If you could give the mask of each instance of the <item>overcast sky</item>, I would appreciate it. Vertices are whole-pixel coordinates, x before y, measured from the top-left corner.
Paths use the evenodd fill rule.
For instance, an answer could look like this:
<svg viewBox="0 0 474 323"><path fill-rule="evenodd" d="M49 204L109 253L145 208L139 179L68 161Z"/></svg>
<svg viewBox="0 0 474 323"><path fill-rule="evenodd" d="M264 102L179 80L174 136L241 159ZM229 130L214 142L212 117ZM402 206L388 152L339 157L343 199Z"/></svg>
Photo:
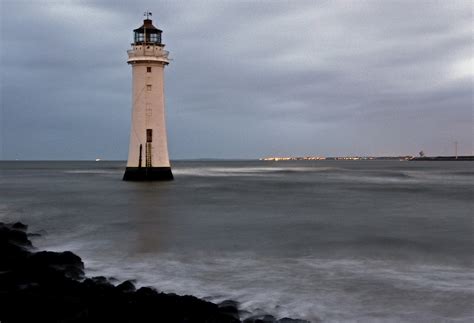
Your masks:
<svg viewBox="0 0 474 323"><path fill-rule="evenodd" d="M473 9L471 1L240 1L156 1L82 1L0 0L1 22L1 80L0 159L127 159L131 111L131 68L126 63L133 30L141 25L144 11L152 11L154 25L163 30L163 40L173 60L165 71L165 94L170 155L172 159L193 158L254 158L270 155L416 155L422 149L428 155L454 155L454 141L459 141L459 154L473 154Z"/></svg>

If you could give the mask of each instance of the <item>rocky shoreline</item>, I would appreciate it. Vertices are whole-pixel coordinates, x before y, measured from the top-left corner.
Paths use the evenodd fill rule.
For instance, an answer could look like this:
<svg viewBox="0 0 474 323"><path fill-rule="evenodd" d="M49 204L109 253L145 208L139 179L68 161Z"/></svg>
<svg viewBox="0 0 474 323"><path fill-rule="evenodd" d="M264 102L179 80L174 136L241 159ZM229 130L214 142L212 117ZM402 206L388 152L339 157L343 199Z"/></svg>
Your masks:
<svg viewBox="0 0 474 323"><path fill-rule="evenodd" d="M286 323L303 323L307 321L284 318L278 320L270 315L253 316L241 321L237 302L229 300L216 304L188 295L184 296L159 292L149 287L136 288L132 281L126 281L115 285L106 277L87 277L84 272L84 264L80 257L69 251L62 252L36 251L30 241L27 226L21 223L7 224L0 222L0 323L17 322L152 322L185 322L230 323L240 322L249 323L271 322Z"/></svg>

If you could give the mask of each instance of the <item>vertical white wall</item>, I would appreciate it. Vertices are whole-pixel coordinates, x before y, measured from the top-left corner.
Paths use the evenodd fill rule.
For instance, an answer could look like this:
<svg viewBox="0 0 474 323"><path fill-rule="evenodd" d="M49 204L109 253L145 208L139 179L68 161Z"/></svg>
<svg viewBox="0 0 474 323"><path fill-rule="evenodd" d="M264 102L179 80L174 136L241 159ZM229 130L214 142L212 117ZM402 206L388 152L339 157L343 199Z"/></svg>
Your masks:
<svg viewBox="0 0 474 323"><path fill-rule="evenodd" d="M153 133L152 148L152 167L170 167L167 144L165 117L164 86L164 68L165 64L161 62L136 61L132 63L132 119L127 167L138 167L139 163L139 151L140 143L142 146L142 167L146 166L146 129L152 129ZM151 67L151 73L147 72L147 67ZM151 90L147 87L151 85Z"/></svg>

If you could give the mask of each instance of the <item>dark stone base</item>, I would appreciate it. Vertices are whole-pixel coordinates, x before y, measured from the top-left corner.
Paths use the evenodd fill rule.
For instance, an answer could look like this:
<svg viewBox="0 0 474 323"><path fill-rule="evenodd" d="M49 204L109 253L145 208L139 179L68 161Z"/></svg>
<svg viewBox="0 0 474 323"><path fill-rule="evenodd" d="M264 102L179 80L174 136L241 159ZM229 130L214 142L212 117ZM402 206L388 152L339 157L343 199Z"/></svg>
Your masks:
<svg viewBox="0 0 474 323"><path fill-rule="evenodd" d="M170 167L153 167L149 168L143 167L127 167L123 179L125 181L169 181L174 179L172 172Z"/></svg>

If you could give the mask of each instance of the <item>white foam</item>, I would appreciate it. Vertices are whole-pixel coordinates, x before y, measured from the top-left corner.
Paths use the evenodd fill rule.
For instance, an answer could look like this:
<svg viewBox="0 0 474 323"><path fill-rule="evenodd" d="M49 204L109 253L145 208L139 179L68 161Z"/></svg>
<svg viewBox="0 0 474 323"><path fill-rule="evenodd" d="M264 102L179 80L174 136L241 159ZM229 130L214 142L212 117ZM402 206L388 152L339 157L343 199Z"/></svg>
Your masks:
<svg viewBox="0 0 474 323"><path fill-rule="evenodd" d="M108 170L90 169L82 169L78 170L70 170L64 171L64 173L75 174L115 174L123 172L123 170Z"/></svg>
<svg viewBox="0 0 474 323"><path fill-rule="evenodd" d="M101 259L90 259L86 262L88 274L113 276L119 279L137 279L139 286L153 286L162 291L180 294L190 294L216 302L228 299L240 301L240 308L251 313L270 313L280 318L286 316L310 320L345 321L349 320L372 321L379 317L386 321L417 321L428 318L441 321L446 318L442 309L446 301L473 297L472 284L474 275L464 268L444 266L414 265L405 265L382 261L338 260L311 258L282 259L258 258L254 254L236 253L231 255L210 258L200 254L189 257L166 254L153 259L131 259L125 263ZM463 320L473 313L460 313L456 319Z"/></svg>
<svg viewBox="0 0 474 323"><path fill-rule="evenodd" d="M255 175L268 176L274 174L284 173L289 172L322 172L327 171L336 170L336 168L330 167L201 167L197 168L174 168L172 172L176 175L201 176L239 176L246 175L257 176Z"/></svg>

